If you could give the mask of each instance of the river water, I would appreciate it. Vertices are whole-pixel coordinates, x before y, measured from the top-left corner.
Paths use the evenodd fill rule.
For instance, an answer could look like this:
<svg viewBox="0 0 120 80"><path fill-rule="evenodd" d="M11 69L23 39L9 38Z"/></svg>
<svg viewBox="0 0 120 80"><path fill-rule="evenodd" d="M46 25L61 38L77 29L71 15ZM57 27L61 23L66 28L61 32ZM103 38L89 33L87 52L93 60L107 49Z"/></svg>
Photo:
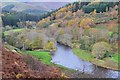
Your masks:
<svg viewBox="0 0 120 80"><path fill-rule="evenodd" d="M87 74L91 74L95 76L98 76L102 78L120 78L120 76L117 75L120 74L120 72L119 71L115 71L111 70L96 66L89 62L83 60L79 58L72 52L71 48L65 46L61 44L57 44L57 51L55 51L52 57L52 61L50 62L53 62L55 64L61 65L66 67L69 68L76 70L78 70L80 72L84 72L84 75L86 73Z"/></svg>

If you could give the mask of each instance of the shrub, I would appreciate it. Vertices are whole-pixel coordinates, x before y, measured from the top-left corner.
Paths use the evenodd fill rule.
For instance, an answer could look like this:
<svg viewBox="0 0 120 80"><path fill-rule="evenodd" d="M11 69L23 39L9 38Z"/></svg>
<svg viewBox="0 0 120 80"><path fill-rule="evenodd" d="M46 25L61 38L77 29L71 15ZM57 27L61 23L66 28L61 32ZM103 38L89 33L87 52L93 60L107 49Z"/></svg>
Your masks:
<svg viewBox="0 0 120 80"><path fill-rule="evenodd" d="M105 42L97 42L99 43L95 43L92 48L92 53L94 57L96 57L97 60L98 58L101 59L105 57L105 55L109 55L107 54L111 52L111 48L110 44L109 44Z"/></svg>
<svg viewBox="0 0 120 80"><path fill-rule="evenodd" d="M88 36L83 36L80 40L80 44L81 44L80 48L84 50L89 50L91 42L90 44L90 37Z"/></svg>
<svg viewBox="0 0 120 80"><path fill-rule="evenodd" d="M54 42L50 41L47 42L49 43L47 43L45 48L48 49L53 49Z"/></svg>

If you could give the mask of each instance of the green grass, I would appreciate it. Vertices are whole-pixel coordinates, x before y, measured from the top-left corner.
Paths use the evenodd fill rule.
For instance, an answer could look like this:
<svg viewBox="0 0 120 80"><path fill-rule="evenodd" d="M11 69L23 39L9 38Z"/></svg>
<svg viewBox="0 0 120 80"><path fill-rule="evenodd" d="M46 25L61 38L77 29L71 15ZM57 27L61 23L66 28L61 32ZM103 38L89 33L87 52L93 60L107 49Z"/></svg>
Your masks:
<svg viewBox="0 0 120 80"><path fill-rule="evenodd" d="M91 61L93 58L90 52L83 50L82 50L78 48L74 48L73 50L74 54L75 54L80 58L87 61Z"/></svg>
<svg viewBox="0 0 120 80"><path fill-rule="evenodd" d="M109 32L109 36L112 36L113 32Z"/></svg>
<svg viewBox="0 0 120 80"><path fill-rule="evenodd" d="M114 54L112 58L110 59L115 62L120 63L120 54Z"/></svg>
<svg viewBox="0 0 120 80"><path fill-rule="evenodd" d="M12 31L13 32L19 32L23 30L24 29L12 29L14 30L5 31L4 34L5 36L10 35L8 34Z"/></svg>
<svg viewBox="0 0 120 80"><path fill-rule="evenodd" d="M78 48L73 48L75 49L72 49L74 53L75 54L81 59L88 61L98 66L104 67L115 70L119 70L118 67L118 62L120 62L120 54L114 54L112 58L106 58L102 60L94 58L92 55L93 54L85 50L82 50ZM112 65L108 63L110 63L114 64Z"/></svg>
<svg viewBox="0 0 120 80"><path fill-rule="evenodd" d="M52 58L50 54L50 52L46 52L34 51L26 51L23 53L29 54L37 58L45 64L52 65L52 63L50 62Z"/></svg>

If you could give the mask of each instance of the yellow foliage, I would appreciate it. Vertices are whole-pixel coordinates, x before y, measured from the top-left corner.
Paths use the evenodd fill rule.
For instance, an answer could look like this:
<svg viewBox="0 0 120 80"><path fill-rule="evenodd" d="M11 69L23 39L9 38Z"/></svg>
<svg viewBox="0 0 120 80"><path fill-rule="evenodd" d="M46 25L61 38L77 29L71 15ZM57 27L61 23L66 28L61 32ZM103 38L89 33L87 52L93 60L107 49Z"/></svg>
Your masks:
<svg viewBox="0 0 120 80"><path fill-rule="evenodd" d="M42 20L38 22L37 26L39 27L43 25L47 22L47 23L50 22L50 18L48 17L49 18L42 19Z"/></svg>
<svg viewBox="0 0 120 80"><path fill-rule="evenodd" d="M61 75L62 78L68 78L70 77L66 76L63 72Z"/></svg>
<svg viewBox="0 0 120 80"><path fill-rule="evenodd" d="M41 37L37 37L37 39L32 42L31 42L30 46L32 49L41 48L42 46L42 38Z"/></svg>
<svg viewBox="0 0 120 80"><path fill-rule="evenodd" d="M96 56L97 54L99 58L102 58L104 53L105 54L107 53L105 52L110 52L111 51L111 47L110 44L109 44L105 42L97 42L99 43L95 43L92 48L92 52L93 56L94 56L98 57Z"/></svg>
<svg viewBox="0 0 120 80"><path fill-rule="evenodd" d="M70 20L67 24L67 26L71 26L75 23L78 22L78 18L77 18Z"/></svg>
<svg viewBox="0 0 120 80"><path fill-rule="evenodd" d="M57 12L66 12L67 8L62 8Z"/></svg>
<svg viewBox="0 0 120 80"><path fill-rule="evenodd" d="M23 75L22 74L18 74L17 73L16 78L18 78L18 79L23 77Z"/></svg>
<svg viewBox="0 0 120 80"><path fill-rule="evenodd" d="M94 9L94 11L90 13L93 15L97 14L96 13L96 9Z"/></svg>
<svg viewBox="0 0 120 80"><path fill-rule="evenodd" d="M49 41L46 46L45 48L48 49L53 49L54 42L50 41Z"/></svg>
<svg viewBox="0 0 120 80"><path fill-rule="evenodd" d="M85 28L85 29L91 26L88 26L94 22L93 19L89 18L84 18L86 19L82 19L82 21L81 21L79 26Z"/></svg>
<svg viewBox="0 0 120 80"><path fill-rule="evenodd" d="M88 25L87 24L86 29L89 29L91 27Z"/></svg>

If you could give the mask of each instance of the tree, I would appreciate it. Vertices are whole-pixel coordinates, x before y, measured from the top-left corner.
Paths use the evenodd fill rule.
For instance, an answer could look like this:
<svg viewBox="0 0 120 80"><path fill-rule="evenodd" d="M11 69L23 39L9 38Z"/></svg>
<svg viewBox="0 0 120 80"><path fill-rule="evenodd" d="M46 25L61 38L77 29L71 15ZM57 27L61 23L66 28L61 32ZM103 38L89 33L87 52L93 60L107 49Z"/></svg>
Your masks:
<svg viewBox="0 0 120 80"><path fill-rule="evenodd" d="M65 12L60 12L56 14L55 19L59 19L64 17L65 16Z"/></svg>
<svg viewBox="0 0 120 80"><path fill-rule="evenodd" d="M6 24L5 29L7 31L12 29L12 27L8 25L7 25Z"/></svg>
<svg viewBox="0 0 120 80"><path fill-rule="evenodd" d="M83 32L81 32L79 27L75 26L71 29L71 33L72 35L74 40L79 40L80 36L81 38L81 33Z"/></svg>
<svg viewBox="0 0 120 80"><path fill-rule="evenodd" d="M66 12L67 10L67 8L65 7L60 9L59 8L58 12Z"/></svg>
<svg viewBox="0 0 120 80"><path fill-rule="evenodd" d="M110 36L109 35L109 31L106 29L101 29L99 33L98 41L104 41L109 42Z"/></svg>
<svg viewBox="0 0 120 80"><path fill-rule="evenodd" d="M81 10L76 11L78 12L74 12L77 13L73 15L79 17L83 15L85 13Z"/></svg>
<svg viewBox="0 0 120 80"><path fill-rule="evenodd" d="M94 20L91 18L85 18L83 19L82 19L79 25L79 27L81 27L85 29L87 29L91 27L91 25L95 24L94 23Z"/></svg>
<svg viewBox="0 0 120 80"><path fill-rule="evenodd" d="M49 43L47 43L45 48L50 50L53 49L54 49L54 42L50 41L47 42Z"/></svg>
<svg viewBox="0 0 120 80"><path fill-rule="evenodd" d="M94 11L90 13L93 15L97 14L96 13L96 9L94 9Z"/></svg>
<svg viewBox="0 0 120 80"><path fill-rule="evenodd" d="M65 15L63 19L69 20L72 19L72 15L73 15L71 11L66 12L64 13Z"/></svg>
<svg viewBox="0 0 120 80"><path fill-rule="evenodd" d="M45 32L46 36L50 37L54 37L54 38L58 36L58 34L56 34L58 31L58 23L54 23L50 25L49 25L47 29L43 30Z"/></svg>
<svg viewBox="0 0 120 80"><path fill-rule="evenodd" d="M70 19L72 20L68 21L67 26L70 27L77 23L78 21L79 23L79 18L74 18L76 19Z"/></svg>
<svg viewBox="0 0 120 80"><path fill-rule="evenodd" d="M32 49L42 49L43 48L42 41L43 43L41 36L38 36L30 45Z"/></svg>
<svg viewBox="0 0 120 80"><path fill-rule="evenodd" d="M50 23L50 17L43 19L42 20L38 22L37 26L39 29L48 27L48 26Z"/></svg>
<svg viewBox="0 0 120 80"><path fill-rule="evenodd" d="M91 37L91 39L95 40L96 41L100 40L99 39L100 34L100 30L95 28L91 28L85 31L87 32L84 32L85 34Z"/></svg>
<svg viewBox="0 0 120 80"><path fill-rule="evenodd" d="M62 43L68 46L72 47L72 35L68 34L62 34L64 35L60 35L58 39L58 42Z"/></svg>
<svg viewBox="0 0 120 80"><path fill-rule="evenodd" d="M117 42L119 37L118 35L119 34L115 32L113 33L112 34L110 40L111 43L116 43Z"/></svg>
<svg viewBox="0 0 120 80"><path fill-rule="evenodd" d="M85 6L82 7L82 8L85 13L89 13L94 11L96 9L97 14L98 13L107 11L106 10L107 4L105 3L99 2L101 3L96 4L92 4Z"/></svg>
<svg viewBox="0 0 120 80"><path fill-rule="evenodd" d="M111 48L110 44L109 44L105 42L97 42L99 43L95 43L92 48L92 53L95 58L96 56L96 59L102 59L111 52Z"/></svg>
<svg viewBox="0 0 120 80"><path fill-rule="evenodd" d="M84 37L80 38L80 46L81 44L80 48L84 50L90 50L90 37L88 36L82 36Z"/></svg>

